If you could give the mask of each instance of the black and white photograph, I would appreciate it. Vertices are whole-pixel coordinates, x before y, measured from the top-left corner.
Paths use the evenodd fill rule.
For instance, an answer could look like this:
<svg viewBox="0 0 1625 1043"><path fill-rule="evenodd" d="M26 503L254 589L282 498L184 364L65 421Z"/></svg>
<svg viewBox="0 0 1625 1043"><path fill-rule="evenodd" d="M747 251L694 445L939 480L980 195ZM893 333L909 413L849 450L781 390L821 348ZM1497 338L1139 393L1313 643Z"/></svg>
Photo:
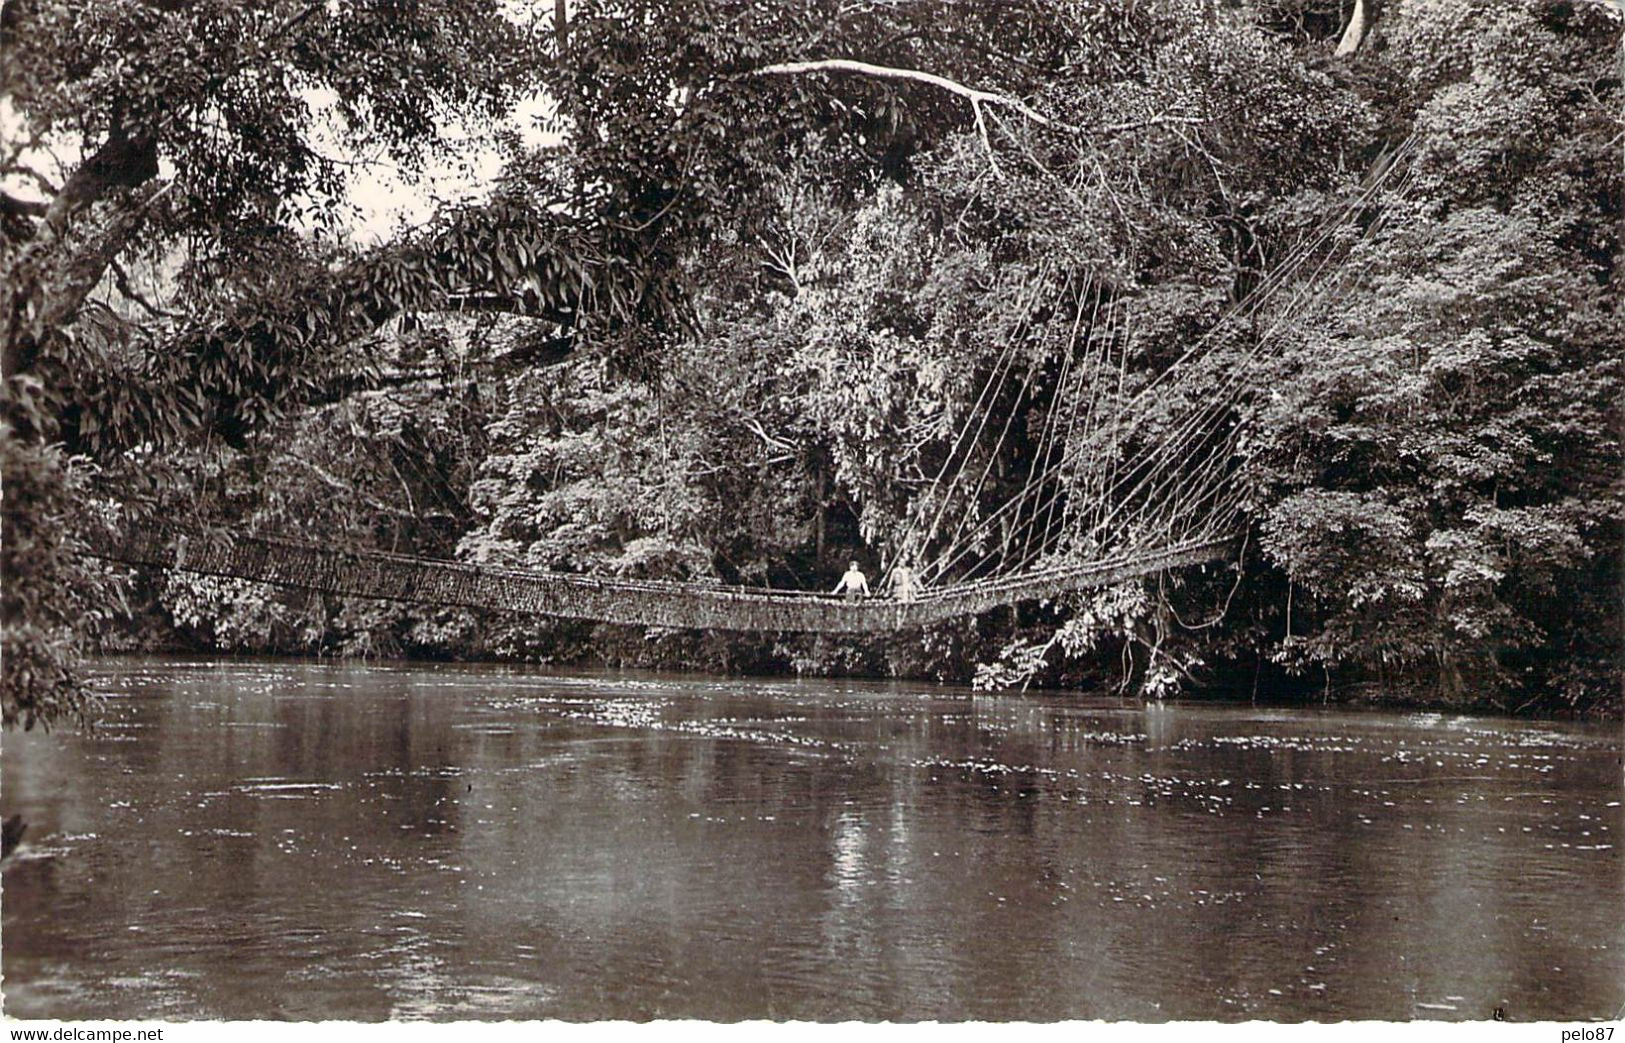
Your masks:
<svg viewBox="0 0 1625 1043"><path fill-rule="evenodd" d="M1618 269L1625 218L1625 0L0 0L0 1016L11 1040L201 1043L235 1030L378 1040L435 1028L535 1041L557 1030L845 1032L1054 1040L1324 1034L1353 1021L1411 1036L1609 1043L1625 1015L1625 559L1625 328Z"/></svg>

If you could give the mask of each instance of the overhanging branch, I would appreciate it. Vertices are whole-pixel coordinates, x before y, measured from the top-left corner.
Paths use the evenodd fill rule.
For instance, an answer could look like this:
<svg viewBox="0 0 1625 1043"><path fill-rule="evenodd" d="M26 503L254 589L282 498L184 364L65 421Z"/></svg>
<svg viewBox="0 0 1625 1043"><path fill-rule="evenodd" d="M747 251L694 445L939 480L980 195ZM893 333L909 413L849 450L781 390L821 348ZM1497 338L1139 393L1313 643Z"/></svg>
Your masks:
<svg viewBox="0 0 1625 1043"><path fill-rule="evenodd" d="M844 72L880 78L913 81L933 86L968 100L980 120L980 106L984 104L1005 107L1042 126L1080 132L1080 128L1049 118L1017 99L1004 95L971 87L939 75L918 70L884 66L848 59L823 59L772 64L754 70L754 75L795 75L820 72Z"/></svg>
<svg viewBox="0 0 1625 1043"><path fill-rule="evenodd" d="M10 215L29 217L42 217L46 212L49 206L45 202L24 199L13 196L8 193L0 192L0 211Z"/></svg>
<svg viewBox="0 0 1625 1043"><path fill-rule="evenodd" d="M983 105L1005 107L1042 126L1077 133L1115 133L1168 124L1196 125L1207 122L1205 117L1164 114L1133 120L1084 128L1047 117L1020 100L1001 94L976 88L939 75L918 70L884 66L848 59L822 59L769 65L754 70L754 75L792 75L821 72L842 72L888 79L897 79L923 83L964 98L970 103L979 133L986 145L988 140Z"/></svg>

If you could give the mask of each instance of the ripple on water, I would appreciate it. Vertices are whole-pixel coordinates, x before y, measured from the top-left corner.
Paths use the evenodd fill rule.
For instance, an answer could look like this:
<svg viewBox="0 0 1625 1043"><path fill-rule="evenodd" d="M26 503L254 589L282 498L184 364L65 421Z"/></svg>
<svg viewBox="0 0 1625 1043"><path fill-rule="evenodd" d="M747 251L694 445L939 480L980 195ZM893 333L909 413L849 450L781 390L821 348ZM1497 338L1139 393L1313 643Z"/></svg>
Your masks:
<svg viewBox="0 0 1625 1043"><path fill-rule="evenodd" d="M244 795L275 799L307 799L323 793L342 791L346 788L344 784L335 782L299 781L272 778L244 780L233 786L231 791Z"/></svg>
<svg viewBox="0 0 1625 1043"><path fill-rule="evenodd" d="M112 1017L155 1008L136 988L99 988L96 976L169 965L200 979L145 982L190 1014L210 1012L188 996L244 996L234 1013L276 1017L290 1000L261 982L299 982L301 1013L377 1017L818 1017L1279 1017L1482 1017L1474 982L1505 982L1515 1016L1609 1013L1622 1001L1618 925L1596 912L1617 897L1618 738L1489 720L1195 708L1096 707L1063 698L835 684L544 675L474 669L190 666L108 678L140 698L120 702L122 746L24 740L6 748L6 794L76 825L41 842L50 864L7 866L6 995L42 1017L96 1005ZM46 958L67 937L85 949L67 962ZM1410 966L1429 970L1408 992L1393 987ZM1528 966L1564 968L1530 983ZM274 735L223 728L277 724Z"/></svg>

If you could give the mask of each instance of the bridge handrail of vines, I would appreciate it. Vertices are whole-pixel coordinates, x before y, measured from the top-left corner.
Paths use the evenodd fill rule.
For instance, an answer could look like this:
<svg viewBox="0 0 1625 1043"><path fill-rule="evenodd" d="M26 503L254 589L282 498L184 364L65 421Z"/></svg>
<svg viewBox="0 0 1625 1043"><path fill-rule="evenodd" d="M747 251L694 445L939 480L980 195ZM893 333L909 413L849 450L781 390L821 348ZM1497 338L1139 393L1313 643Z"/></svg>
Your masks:
<svg viewBox="0 0 1625 1043"><path fill-rule="evenodd" d="M1233 552L1245 524L1246 483L1239 468L1242 406L1258 384L1277 332L1333 296L1350 274L1353 237L1339 235L1384 186L1407 178L1414 138L1381 159L1358 192L1173 363L1132 394L1120 393L1131 347L1128 311L1087 279L1066 282L1082 308L1096 304L1089 326L1106 332L1069 342L1020 487L992 510L974 511L1012 427L1011 384L1018 402L1028 400L1037 370L1019 376L1014 339L1002 348L928 490L918 497L889 552L890 565L920 562L925 588L912 600L872 599L850 602L825 593L567 574L362 551L266 536L196 531L173 525L135 527L92 553L125 564L232 577L340 595L666 627L854 633L910 627L1222 559ZM1256 325L1240 349L1217 359L1206 348L1244 322ZM1173 415L1154 405L1189 403Z"/></svg>
<svg viewBox="0 0 1625 1043"><path fill-rule="evenodd" d="M1216 560L1231 552L1231 539L1208 540L1146 553L925 590L910 602L878 597L852 601L826 593L606 577L478 565L375 551L348 551L303 541L185 532L167 525L130 530L117 544L96 549L97 556L122 563L242 579L347 596L651 626L775 632L864 633L919 626L1026 600L1055 597L1081 587L1113 584L1156 571Z"/></svg>

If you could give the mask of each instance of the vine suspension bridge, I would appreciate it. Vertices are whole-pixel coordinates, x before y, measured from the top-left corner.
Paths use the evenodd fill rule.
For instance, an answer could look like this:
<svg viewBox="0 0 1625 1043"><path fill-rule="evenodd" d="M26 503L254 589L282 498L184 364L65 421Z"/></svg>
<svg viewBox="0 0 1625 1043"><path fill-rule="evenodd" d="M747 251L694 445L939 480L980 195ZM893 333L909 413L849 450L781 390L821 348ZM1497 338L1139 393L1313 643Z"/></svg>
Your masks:
<svg viewBox="0 0 1625 1043"><path fill-rule="evenodd" d="M1079 318L1060 356L1053 403L1039 423L1027 474L1015 493L988 510L974 511L1011 429L1015 411L1005 409L992 454L981 443L1018 365L1015 336L1004 346L927 491L917 498L887 567L922 561L925 587L910 599L876 598L853 601L816 591L596 576L437 559L169 523L132 525L92 547L90 554L113 563L240 579L334 595L648 626L770 632L869 633L915 627L1235 557L1244 537L1246 489L1241 414L1248 396L1259 387L1277 332L1308 315L1359 276L1354 249L1382 220L1345 236L1379 190L1407 181L1414 139L1376 163L1363 186L1167 368L1131 392L1123 389L1133 332L1125 309L1090 280L1062 282L1074 296ZM1223 353L1208 350L1245 323L1252 326L1242 348ZM1015 395L1020 402L1032 391L1039 367L1028 366ZM1090 335L1077 335L1088 310ZM1041 302L1032 290L1029 313Z"/></svg>

